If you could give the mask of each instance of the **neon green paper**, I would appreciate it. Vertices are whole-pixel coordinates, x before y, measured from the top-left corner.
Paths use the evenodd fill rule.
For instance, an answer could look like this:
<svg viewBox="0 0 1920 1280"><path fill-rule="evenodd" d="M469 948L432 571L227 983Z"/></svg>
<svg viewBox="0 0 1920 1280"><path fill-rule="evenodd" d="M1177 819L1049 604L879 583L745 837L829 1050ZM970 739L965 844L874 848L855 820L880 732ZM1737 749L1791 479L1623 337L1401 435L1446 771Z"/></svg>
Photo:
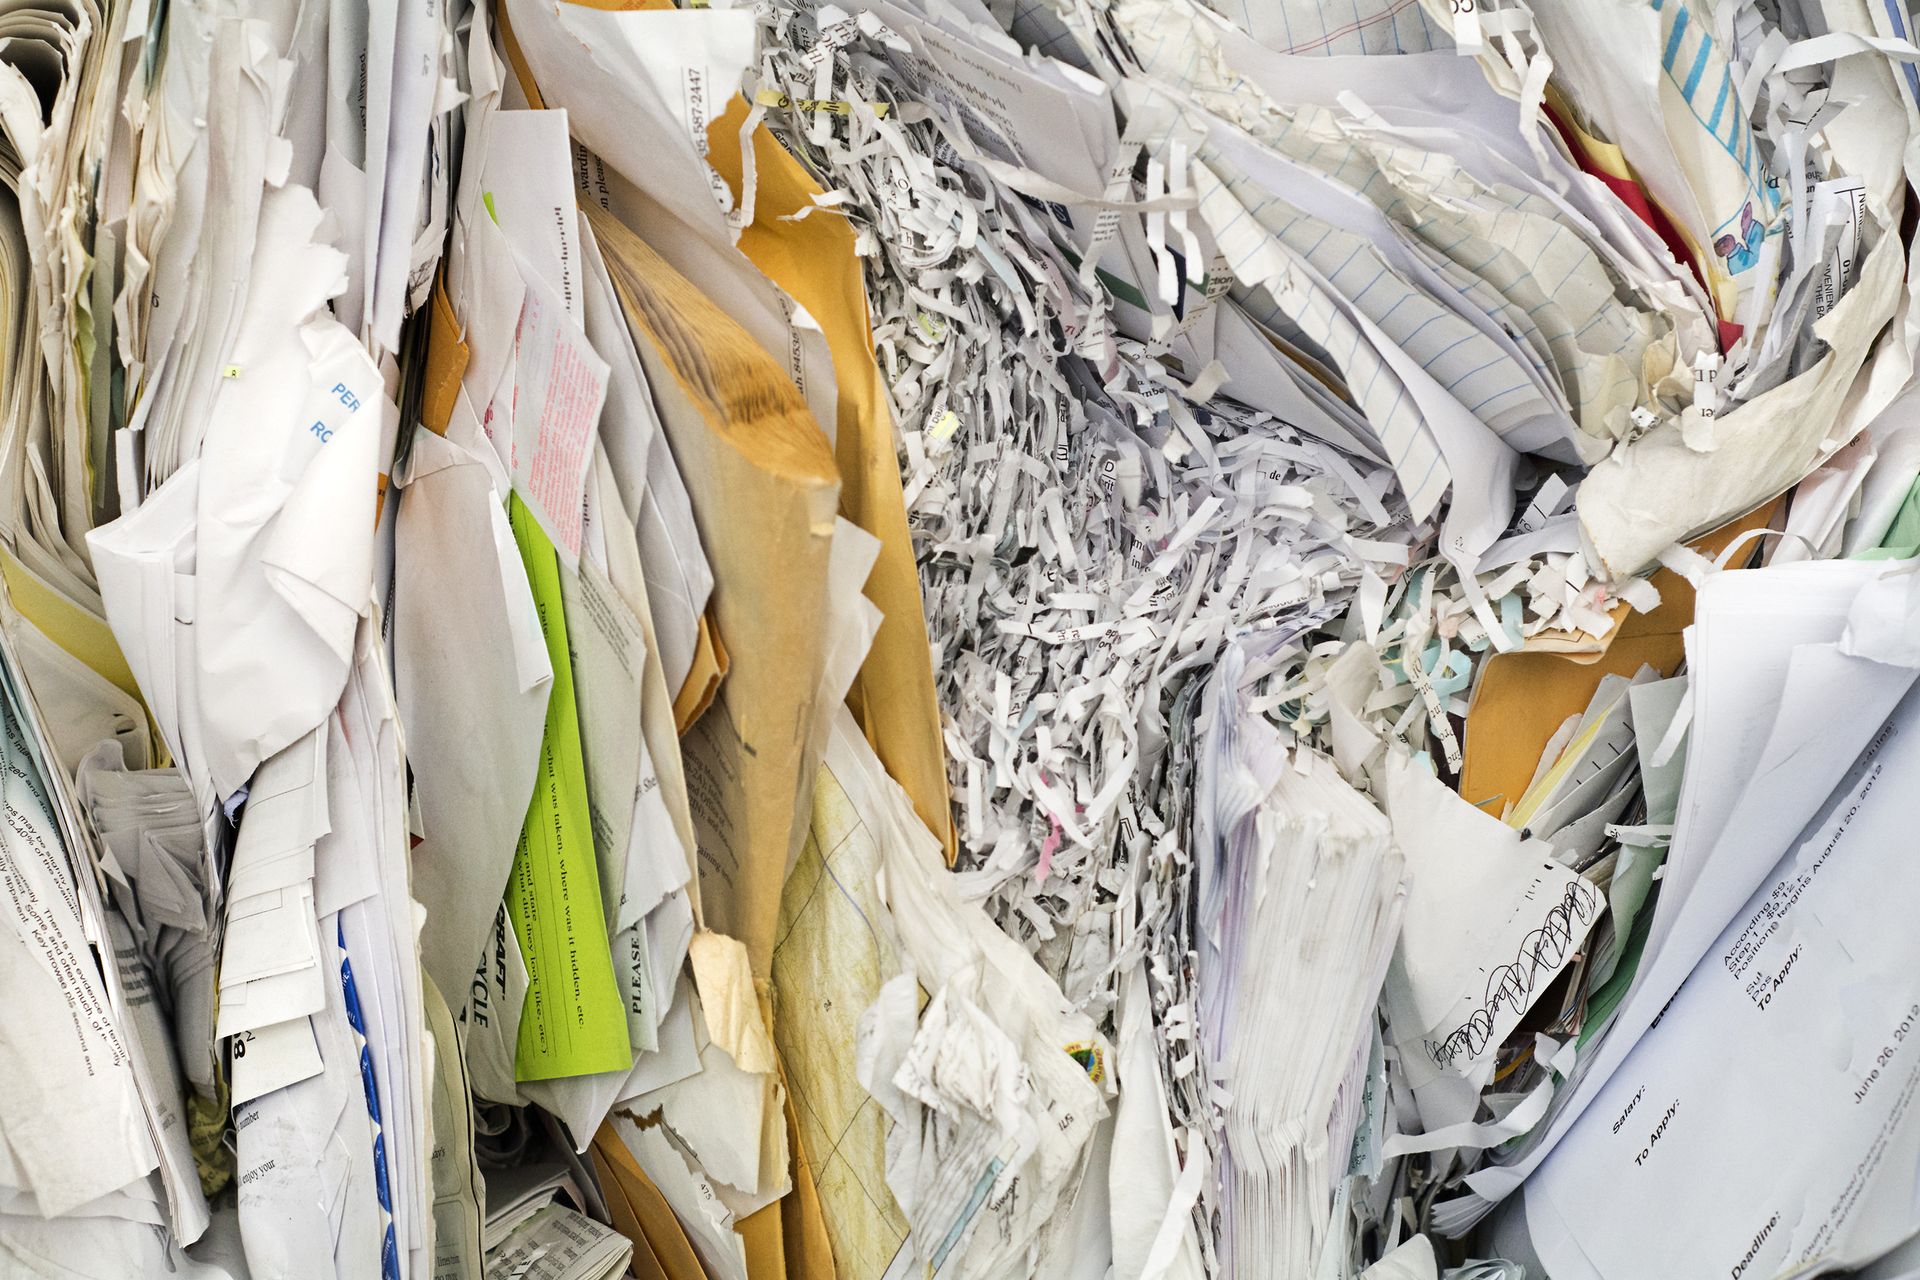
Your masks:
<svg viewBox="0 0 1920 1280"><path fill-rule="evenodd" d="M518 1032L515 1075L525 1081L630 1069L632 1060L623 1001L614 976L589 815L588 794L556 550L516 493L510 497L510 522L527 574L554 673L543 737L540 769L504 899L528 970L528 988Z"/></svg>

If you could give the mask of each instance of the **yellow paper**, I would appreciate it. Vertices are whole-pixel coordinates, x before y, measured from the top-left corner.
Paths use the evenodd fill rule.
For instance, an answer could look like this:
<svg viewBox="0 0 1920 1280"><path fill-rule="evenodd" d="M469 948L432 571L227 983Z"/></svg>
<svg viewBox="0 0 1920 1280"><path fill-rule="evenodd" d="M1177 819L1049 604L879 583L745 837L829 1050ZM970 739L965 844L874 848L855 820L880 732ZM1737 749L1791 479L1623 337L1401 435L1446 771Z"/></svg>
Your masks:
<svg viewBox="0 0 1920 1280"><path fill-rule="evenodd" d="M774 1050L762 1014L746 949L737 939L709 931L699 931L690 942L689 955L709 1037L732 1057L743 1072L767 1074L775 1070Z"/></svg>
<svg viewBox="0 0 1920 1280"><path fill-rule="evenodd" d="M510 519L539 614L553 673L538 776L504 900L529 974L516 1054L516 1079L534 1080L630 1069L632 1062L624 1004L613 973L589 814L586 782L556 552L516 493L510 499Z"/></svg>
<svg viewBox="0 0 1920 1280"><path fill-rule="evenodd" d="M1506 818L1509 825L1524 829L1544 802L1585 756L1595 740L1607 726L1607 715L1617 703L1617 699L1603 712L1594 716L1591 724L1565 747L1556 761L1522 797Z"/></svg>
<svg viewBox="0 0 1920 1280"><path fill-rule="evenodd" d="M7 597L19 615L60 648L146 708L149 760L157 767L171 763L170 750L151 713L107 621L51 586L7 549L0 546L0 580L4 580Z"/></svg>
<svg viewBox="0 0 1920 1280"><path fill-rule="evenodd" d="M1704 279L1714 270L1694 236L1689 233L1685 218L1677 216L1658 201L1633 169L1620 147L1595 135L1583 125L1581 113L1551 84L1546 91L1546 100L1554 109L1572 146L1595 168L1613 179L1634 182L1651 206L1657 207L1687 247L1692 263ZM1736 298L1732 281L1721 272L1714 281L1714 298L1716 310L1721 319L1731 319Z"/></svg>
<svg viewBox="0 0 1920 1280"><path fill-rule="evenodd" d="M56 590L4 548L0 548L0 569L10 598L17 611L60 647L133 698L143 697L107 621L92 613Z"/></svg>
<svg viewBox="0 0 1920 1280"><path fill-rule="evenodd" d="M811 831L782 897L781 940L774 957L774 979L782 1004L774 1027L798 1141L790 1141L799 1188L801 1168L810 1166L840 1280L880 1280L907 1240L908 1225L885 1182L885 1143L892 1122L850 1071L860 1017L900 965L876 924L885 913L874 882L883 860L877 838L827 762L816 777Z"/></svg>

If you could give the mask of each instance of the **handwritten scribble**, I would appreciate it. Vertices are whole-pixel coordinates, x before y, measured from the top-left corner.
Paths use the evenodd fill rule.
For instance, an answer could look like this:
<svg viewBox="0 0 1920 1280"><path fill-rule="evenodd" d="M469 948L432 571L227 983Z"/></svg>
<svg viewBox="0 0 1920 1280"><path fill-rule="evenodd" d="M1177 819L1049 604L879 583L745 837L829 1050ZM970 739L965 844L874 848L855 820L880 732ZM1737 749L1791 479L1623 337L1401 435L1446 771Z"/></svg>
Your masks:
<svg viewBox="0 0 1920 1280"><path fill-rule="evenodd" d="M1542 923L1523 938L1516 958L1489 973L1484 1005L1459 1026L1439 1040L1426 1039L1425 1047L1438 1066L1449 1067L1461 1058L1475 1059L1488 1047L1501 1009L1510 1006L1523 1011L1536 987L1557 972L1575 943L1584 937L1598 907L1598 895L1585 880L1576 879L1568 884L1562 899L1550 909Z"/></svg>

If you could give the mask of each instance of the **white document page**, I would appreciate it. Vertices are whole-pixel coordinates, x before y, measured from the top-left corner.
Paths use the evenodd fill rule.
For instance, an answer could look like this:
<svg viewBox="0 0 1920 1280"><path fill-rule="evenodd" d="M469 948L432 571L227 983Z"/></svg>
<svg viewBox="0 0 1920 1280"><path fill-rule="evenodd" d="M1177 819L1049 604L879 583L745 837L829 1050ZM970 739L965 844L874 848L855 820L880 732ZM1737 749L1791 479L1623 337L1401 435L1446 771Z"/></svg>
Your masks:
<svg viewBox="0 0 1920 1280"><path fill-rule="evenodd" d="M1833 798L1725 930L1660 1018L1526 1189L1527 1222L1554 1280L1652 1276L1780 1276L1871 1259L1920 1227L1920 1114L1911 1105L1920 1086L1920 1011L1912 976L1920 966L1920 934L1911 925L1910 906L1920 892L1920 861L1912 857L1910 789L1904 783L1920 769L1920 697L1909 696L1870 744Z"/></svg>

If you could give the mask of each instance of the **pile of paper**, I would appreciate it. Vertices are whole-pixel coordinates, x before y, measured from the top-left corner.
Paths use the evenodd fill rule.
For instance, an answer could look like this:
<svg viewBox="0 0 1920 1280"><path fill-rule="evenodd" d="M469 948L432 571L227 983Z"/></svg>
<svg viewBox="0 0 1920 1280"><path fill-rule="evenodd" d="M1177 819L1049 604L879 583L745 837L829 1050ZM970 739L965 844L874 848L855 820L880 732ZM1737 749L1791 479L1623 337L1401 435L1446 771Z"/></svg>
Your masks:
<svg viewBox="0 0 1920 1280"><path fill-rule="evenodd" d="M1650 1276L1913 1275L1920 1224L1920 963L1901 804L1920 769L1920 409L1910 201L1920 197L1920 55L1904 0L766 0L450 0L430 5L77 0L0 13L0 1275L431 1280L1204 1280L1638 1280Z"/></svg>

